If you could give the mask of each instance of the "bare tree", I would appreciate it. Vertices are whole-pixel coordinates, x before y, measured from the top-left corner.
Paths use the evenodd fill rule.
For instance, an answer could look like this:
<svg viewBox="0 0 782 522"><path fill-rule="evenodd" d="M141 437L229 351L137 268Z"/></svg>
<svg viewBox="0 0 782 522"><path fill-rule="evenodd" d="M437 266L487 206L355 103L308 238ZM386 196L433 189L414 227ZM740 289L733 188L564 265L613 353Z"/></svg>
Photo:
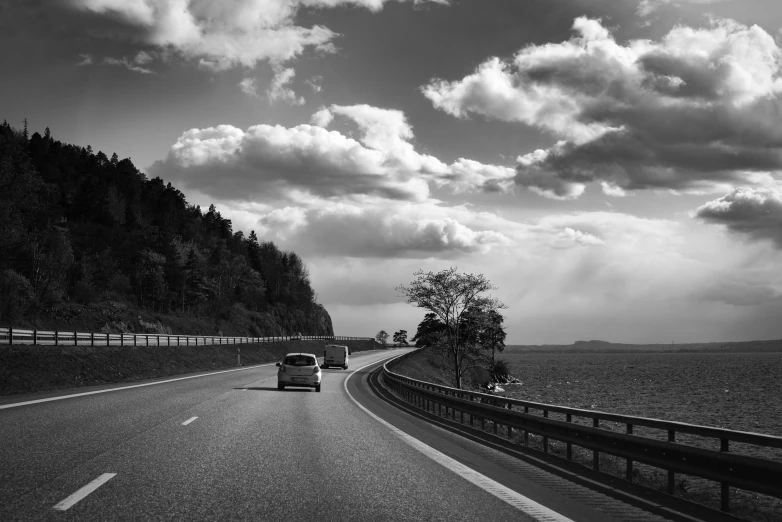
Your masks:
<svg viewBox="0 0 782 522"><path fill-rule="evenodd" d="M478 328L480 325L469 320L468 310L477 309L487 312L507 308L504 304L497 299L483 294L488 291L497 289L481 274L459 274L455 266L439 272L425 272L421 270L414 273L416 279L407 287L400 285L397 289L408 303L433 312L446 327L438 343L443 348L452 364L456 388L461 388L462 378L466 371L483 363L484 346L475 340L476 336L468 334L471 328Z"/></svg>

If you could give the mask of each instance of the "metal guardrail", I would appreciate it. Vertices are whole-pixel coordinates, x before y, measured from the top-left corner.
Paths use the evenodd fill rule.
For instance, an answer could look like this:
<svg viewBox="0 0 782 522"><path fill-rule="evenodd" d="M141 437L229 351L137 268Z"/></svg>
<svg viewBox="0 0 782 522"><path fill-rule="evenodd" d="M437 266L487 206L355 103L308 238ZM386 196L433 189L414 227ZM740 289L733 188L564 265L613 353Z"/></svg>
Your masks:
<svg viewBox="0 0 782 522"><path fill-rule="evenodd" d="M11 327L0 327L0 344L8 345L21 344L65 346L109 346L113 345L124 346L191 346L214 345L236 345L254 343L263 343L299 340L326 340L330 341L375 340L367 337L333 336L311 336L299 335L260 337L236 337L162 334L106 333L67 331L50 331L22 329L18 329Z"/></svg>
<svg viewBox="0 0 782 522"><path fill-rule="evenodd" d="M674 494L675 473L682 473L721 483L721 511L730 512L730 486L782 498L782 462L729 453L730 441L768 448L782 448L782 437L695 425L686 423L623 415L551 405L467 391L412 379L388 370L388 364L401 358L395 358L383 365L383 377L406 401L427 411L442 413L443 406L446 415L455 420L457 412L464 423L464 415L468 415L470 426L477 420L485 430L486 422L493 422L495 434L500 426L505 426L509 437L514 429L522 431L527 446L529 433L543 437L543 453L549 453L549 439L567 443L566 459L572 460L572 445L593 450L593 468L599 471L601 452L627 460L626 480L632 481L634 462L644 463L668 471L668 494ZM676 442L676 432L718 439L720 443L720 451L712 450ZM633 434L634 425L667 431L667 442ZM627 426L624 434L600 428L600 421L623 423ZM566 415L565 421L548 418L550 411ZM591 419L592 426L575 424L573 418ZM530 410L542 411L543 416L530 414Z"/></svg>

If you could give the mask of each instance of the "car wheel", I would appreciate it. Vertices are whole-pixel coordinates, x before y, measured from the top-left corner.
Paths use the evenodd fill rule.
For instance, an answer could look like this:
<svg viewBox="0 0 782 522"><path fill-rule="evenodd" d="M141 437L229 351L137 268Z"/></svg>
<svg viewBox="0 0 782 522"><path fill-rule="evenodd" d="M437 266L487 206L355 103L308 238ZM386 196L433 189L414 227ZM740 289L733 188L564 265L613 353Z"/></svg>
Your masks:
<svg viewBox="0 0 782 522"><path fill-rule="evenodd" d="M278 383L277 389L281 391L285 389L285 385L283 384Z"/></svg>

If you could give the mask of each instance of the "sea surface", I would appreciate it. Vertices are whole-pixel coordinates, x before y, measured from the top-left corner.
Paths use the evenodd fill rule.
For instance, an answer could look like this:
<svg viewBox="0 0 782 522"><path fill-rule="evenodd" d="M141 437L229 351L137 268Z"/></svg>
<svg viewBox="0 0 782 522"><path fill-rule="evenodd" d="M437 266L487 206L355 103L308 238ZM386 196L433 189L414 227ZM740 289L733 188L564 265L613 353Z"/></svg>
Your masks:
<svg viewBox="0 0 782 522"><path fill-rule="evenodd" d="M575 354L553 353L526 353L509 350L499 356L511 364L513 375L522 381L521 385L505 386L507 396L539 402L616 413L684 422L701 425L782 436L782 353L581 353Z"/></svg>

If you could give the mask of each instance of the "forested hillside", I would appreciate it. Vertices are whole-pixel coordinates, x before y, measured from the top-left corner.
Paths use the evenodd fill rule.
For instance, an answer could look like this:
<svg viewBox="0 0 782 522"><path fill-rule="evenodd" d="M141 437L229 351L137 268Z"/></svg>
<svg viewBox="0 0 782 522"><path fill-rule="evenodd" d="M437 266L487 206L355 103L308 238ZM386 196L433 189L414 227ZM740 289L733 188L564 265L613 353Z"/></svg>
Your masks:
<svg viewBox="0 0 782 522"><path fill-rule="evenodd" d="M43 135L16 130L4 122L0 128L0 323L44 327L70 321L86 327L96 323L95 317L106 317L107 328L139 330L152 319L167 330L166 324L206 333L224 329L254 335L287 333L332 334L331 320L316 300L304 261L293 252L280 251L274 243L233 231L231 221L222 217L213 204L206 212L188 203L180 191L158 178L148 179L127 159L56 141L47 129ZM94 318L80 322L79 316Z"/></svg>

